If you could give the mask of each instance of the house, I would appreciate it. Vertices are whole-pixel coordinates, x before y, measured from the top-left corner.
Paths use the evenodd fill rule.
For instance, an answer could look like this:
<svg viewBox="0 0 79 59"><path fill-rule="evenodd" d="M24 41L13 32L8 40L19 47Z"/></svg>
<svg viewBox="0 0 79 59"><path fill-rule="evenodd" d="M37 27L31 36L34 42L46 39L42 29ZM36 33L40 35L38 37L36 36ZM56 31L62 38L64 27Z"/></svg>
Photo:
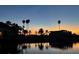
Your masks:
<svg viewBox="0 0 79 59"><path fill-rule="evenodd" d="M9 30L11 28L9 26L4 23L0 22L0 38L6 37L5 36Z"/></svg>
<svg viewBox="0 0 79 59"><path fill-rule="evenodd" d="M72 32L70 31L65 30L61 30L59 31L50 31L49 38L50 36L50 42L59 43L69 42L72 41Z"/></svg>

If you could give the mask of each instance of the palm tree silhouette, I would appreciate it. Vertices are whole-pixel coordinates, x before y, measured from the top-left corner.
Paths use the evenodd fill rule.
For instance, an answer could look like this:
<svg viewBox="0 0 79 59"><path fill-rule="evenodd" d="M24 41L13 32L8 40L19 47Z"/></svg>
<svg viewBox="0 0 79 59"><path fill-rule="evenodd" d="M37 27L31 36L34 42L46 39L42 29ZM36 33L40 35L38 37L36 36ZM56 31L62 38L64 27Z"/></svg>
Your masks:
<svg viewBox="0 0 79 59"><path fill-rule="evenodd" d="M38 32L36 30L35 32L36 36Z"/></svg>
<svg viewBox="0 0 79 59"><path fill-rule="evenodd" d="M43 28L40 28L38 33L42 35L44 32Z"/></svg>
<svg viewBox="0 0 79 59"><path fill-rule="evenodd" d="M58 20L59 29L60 31L60 26L61 20Z"/></svg>
<svg viewBox="0 0 79 59"><path fill-rule="evenodd" d="M31 30L29 30L29 36L31 34Z"/></svg>
<svg viewBox="0 0 79 59"><path fill-rule="evenodd" d="M27 26L27 30L29 30L29 27L30 19L27 19L26 22Z"/></svg>
<svg viewBox="0 0 79 59"><path fill-rule="evenodd" d="M24 35L25 34L28 34L28 30L23 30Z"/></svg>
<svg viewBox="0 0 79 59"><path fill-rule="evenodd" d="M47 35L49 31L47 30L45 30L46 35Z"/></svg>
<svg viewBox="0 0 79 59"><path fill-rule="evenodd" d="M25 20L22 20L23 26L23 30L25 28L24 23L25 25Z"/></svg>
<svg viewBox="0 0 79 59"><path fill-rule="evenodd" d="M11 22L10 21L6 21L6 24L10 26L11 24Z"/></svg>

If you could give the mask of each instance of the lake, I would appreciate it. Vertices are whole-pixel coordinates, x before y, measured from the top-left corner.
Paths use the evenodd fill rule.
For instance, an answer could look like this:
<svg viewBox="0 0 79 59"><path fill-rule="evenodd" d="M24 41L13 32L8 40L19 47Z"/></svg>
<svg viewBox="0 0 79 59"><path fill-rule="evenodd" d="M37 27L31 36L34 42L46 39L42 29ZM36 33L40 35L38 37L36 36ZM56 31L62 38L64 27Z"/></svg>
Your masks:
<svg viewBox="0 0 79 59"><path fill-rule="evenodd" d="M65 46L61 47L53 45L52 46L48 43L29 43L25 44L27 43L19 45L18 46L19 51L20 49L20 54L78 54L79 52L79 43L74 43L68 46L63 47Z"/></svg>

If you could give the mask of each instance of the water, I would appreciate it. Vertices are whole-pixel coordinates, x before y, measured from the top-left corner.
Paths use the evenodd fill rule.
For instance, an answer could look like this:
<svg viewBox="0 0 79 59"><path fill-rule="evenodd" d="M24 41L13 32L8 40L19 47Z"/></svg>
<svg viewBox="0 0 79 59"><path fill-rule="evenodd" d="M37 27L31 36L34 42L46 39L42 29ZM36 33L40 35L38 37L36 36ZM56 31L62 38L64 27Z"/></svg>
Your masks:
<svg viewBox="0 0 79 59"><path fill-rule="evenodd" d="M49 45L49 43L26 43L28 44L24 43L26 44L19 45L19 50L21 50L20 53L23 54L78 54L79 52L79 43L74 43L70 45L69 46L68 48L66 45L65 49L63 46L63 48L55 47L54 45L50 46L52 45Z"/></svg>

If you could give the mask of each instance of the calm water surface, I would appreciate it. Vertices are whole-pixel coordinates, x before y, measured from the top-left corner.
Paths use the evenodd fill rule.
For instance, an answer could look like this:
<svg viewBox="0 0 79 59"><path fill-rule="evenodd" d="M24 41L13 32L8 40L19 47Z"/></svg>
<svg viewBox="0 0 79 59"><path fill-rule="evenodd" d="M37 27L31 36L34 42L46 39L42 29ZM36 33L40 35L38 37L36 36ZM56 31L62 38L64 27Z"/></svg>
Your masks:
<svg viewBox="0 0 79 59"><path fill-rule="evenodd" d="M27 43L27 44L18 45L18 49L22 51L19 53L23 54L21 53L26 54L64 54L62 53L67 54L65 53L69 54L73 54L72 53L76 54L79 53L79 43L75 43L71 45L73 46L69 47L61 48L53 47L53 44L52 46L48 44L50 43L41 43L43 44L39 43L29 43L31 44Z"/></svg>

